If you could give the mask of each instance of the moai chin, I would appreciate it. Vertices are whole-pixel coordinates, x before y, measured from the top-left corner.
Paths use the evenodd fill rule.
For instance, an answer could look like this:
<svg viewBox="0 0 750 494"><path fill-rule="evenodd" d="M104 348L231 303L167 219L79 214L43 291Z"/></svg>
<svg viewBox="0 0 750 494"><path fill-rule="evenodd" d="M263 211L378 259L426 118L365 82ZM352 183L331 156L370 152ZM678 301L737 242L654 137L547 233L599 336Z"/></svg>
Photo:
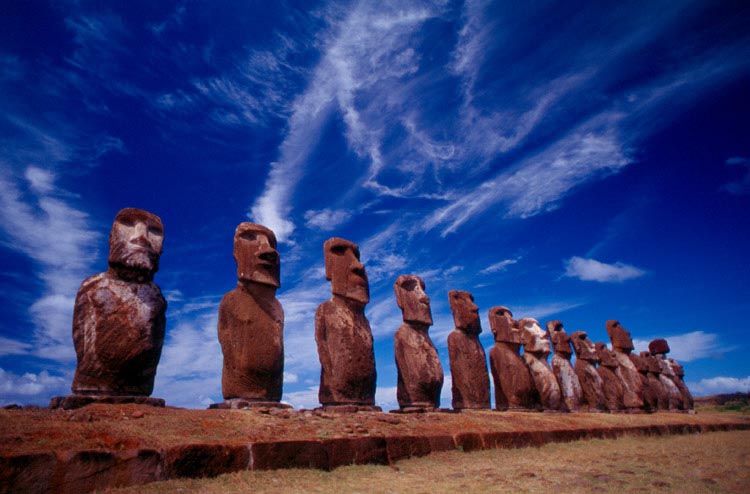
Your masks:
<svg viewBox="0 0 750 494"><path fill-rule="evenodd" d="M547 356L551 353L550 344L546 331L542 330L537 320L532 318L523 318L518 321L518 325L521 329L524 348L523 359L529 369L539 400L542 410L549 411L555 411L566 410L557 380L547 361Z"/></svg>
<svg viewBox="0 0 750 494"><path fill-rule="evenodd" d="M440 398L444 377L438 353L428 333L429 327L433 324L429 298L426 294L423 279L414 275L401 275L395 281L394 290L398 307L402 310L403 322L394 335L395 358L398 372L397 394L400 410L407 412L433 411L439 408Z"/></svg>
<svg viewBox="0 0 750 494"><path fill-rule="evenodd" d="M108 270L83 280L75 301L72 332L77 358L77 365L72 386L73 396L52 398L51 407L76 408L94 402L120 403L135 402L164 407L164 400L149 397L153 390L154 380L164 340L167 303L158 287L152 280L158 269L163 243L164 231L161 219L152 213L137 208L126 208L116 214L109 238Z"/></svg>
<svg viewBox="0 0 750 494"><path fill-rule="evenodd" d="M570 339L565 330L561 321L557 320L551 320L546 323L546 329L550 336L552 343L554 352L551 361L552 369L554 374L557 379L565 406L571 412L577 411L581 405L582 397L582 391L580 382L570 362L572 353Z"/></svg>
<svg viewBox="0 0 750 494"><path fill-rule="evenodd" d="M670 350L667 340L659 338L654 340L649 343L649 352L656 360L660 367L661 372L659 379L668 398L668 407L669 411L679 411L684 409L683 395L675 381L675 373L670 363L667 359L666 355Z"/></svg>
<svg viewBox="0 0 750 494"><path fill-rule="evenodd" d="M605 343L601 342L596 342L595 347L599 361L599 365L596 370L602 380L602 388L606 407L609 412L619 412L625 409L624 400L624 386L621 379L616 373L618 367L618 363L612 351L610 351Z"/></svg>
<svg viewBox="0 0 750 494"><path fill-rule="evenodd" d="M455 328L448 337L449 360L452 378L452 407L457 410L464 409L485 409L490 408L490 391L485 352L478 338L481 330L478 308L474 302L473 296L469 292L453 290L448 293L449 301L454 320Z"/></svg>
<svg viewBox="0 0 750 494"><path fill-rule="evenodd" d="M315 336L321 368L319 399L324 408L343 411L380 410L375 406L376 372L372 333L363 309L369 301L369 286L365 268L361 263L359 249L356 244L344 239L334 237L324 242L325 276L331 283L332 299L319 305L315 318Z"/></svg>
<svg viewBox="0 0 750 494"><path fill-rule="evenodd" d="M258 224L243 222L236 227L233 243L233 255L236 262L238 283L234 289L224 295L219 308L218 335L223 354L222 391L225 403L211 406L215 408L238 408L262 406L286 406L279 403L282 396L284 359L283 336L284 317L283 310L275 294L280 285L280 262L275 234L270 229Z"/></svg>
<svg viewBox="0 0 750 494"><path fill-rule="evenodd" d="M634 348L630 333L615 320L610 320L606 322L606 329L611 341L613 355L617 361L617 368L616 373L623 383L624 393L624 404L627 410L633 412L645 408L642 393L642 381L639 373L629 356Z"/></svg>
<svg viewBox="0 0 750 494"><path fill-rule="evenodd" d="M576 355L576 361L574 369L582 388L582 395L581 408L587 411L598 412L605 409L603 385L602 379L597 371L596 366L599 360L594 343L589 339L586 332L582 331L577 331L570 334L571 342Z"/></svg>
<svg viewBox="0 0 750 494"><path fill-rule="evenodd" d="M522 342L522 336L521 331L514 320L511 312L507 307L497 306L489 309L489 317L490 325L495 341L489 356L491 372L495 388L495 410L528 410L534 407L535 388L528 368L520 355L520 349Z"/></svg>
<svg viewBox="0 0 750 494"><path fill-rule="evenodd" d="M674 373L674 381L681 393L683 404L683 409L694 414L694 400L687 386L684 381L684 370L681 364L672 358L667 358L668 361Z"/></svg>

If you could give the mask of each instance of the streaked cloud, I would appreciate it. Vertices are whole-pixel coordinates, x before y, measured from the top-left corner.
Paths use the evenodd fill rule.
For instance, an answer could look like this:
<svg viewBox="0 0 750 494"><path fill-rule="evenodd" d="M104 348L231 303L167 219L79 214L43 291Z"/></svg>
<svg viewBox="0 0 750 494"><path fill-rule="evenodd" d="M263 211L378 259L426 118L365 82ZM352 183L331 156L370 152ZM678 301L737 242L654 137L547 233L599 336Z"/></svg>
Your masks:
<svg viewBox="0 0 750 494"><path fill-rule="evenodd" d="M585 305L585 302L550 302L528 305L508 306L516 319L519 319L523 317L530 317L538 319L551 315L563 313L569 310Z"/></svg>
<svg viewBox="0 0 750 494"><path fill-rule="evenodd" d="M488 274L500 272L504 271L510 266L517 263L519 259L507 259L494 263L479 271L482 274Z"/></svg>
<svg viewBox="0 0 750 494"><path fill-rule="evenodd" d="M575 256L565 261L565 276L570 277L577 278L584 281L593 281L605 283L612 282L617 283L641 277L645 275L646 271L631 265L620 262L616 262L613 264L608 264L592 259L587 259Z"/></svg>
<svg viewBox="0 0 750 494"><path fill-rule="evenodd" d="M663 338L667 340L670 348L669 356L681 362L690 362L701 359L708 358L720 359L728 352L735 350L737 346L729 345L721 341L719 334L702 331L693 331L688 333L675 335L666 335L662 334L648 339L641 339L635 338L633 340L636 351L647 351L649 342L657 338Z"/></svg>
<svg viewBox="0 0 750 494"><path fill-rule="evenodd" d="M321 210L309 210L305 212L304 216L307 228L316 229L323 231L330 231L334 230L351 218L352 213L346 210L333 210L329 208L325 208Z"/></svg>
<svg viewBox="0 0 750 494"><path fill-rule="evenodd" d="M730 377L718 376L720 377L706 378L695 381L688 379L686 383L691 392L695 396L702 396L718 394L726 394L738 392L746 393L750 392L750 376L744 377Z"/></svg>

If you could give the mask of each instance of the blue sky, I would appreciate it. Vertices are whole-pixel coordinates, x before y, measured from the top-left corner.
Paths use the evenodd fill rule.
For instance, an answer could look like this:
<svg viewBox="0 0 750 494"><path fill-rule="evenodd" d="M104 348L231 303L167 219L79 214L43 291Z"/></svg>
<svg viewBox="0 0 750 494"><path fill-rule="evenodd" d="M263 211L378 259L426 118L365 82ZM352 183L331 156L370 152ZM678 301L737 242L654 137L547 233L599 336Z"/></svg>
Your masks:
<svg viewBox="0 0 750 494"><path fill-rule="evenodd" d="M391 285L400 273L423 276L436 320L430 332L448 373L446 339L453 326L446 295L449 289L471 290L481 311L484 347L493 345L486 313L492 305L507 305L517 318L561 319L568 331L586 330L594 341L607 341L604 321L618 318L642 350L651 338L666 337L695 394L750 390L747 335L750 318L750 220L750 9L745 2L530 2L434 2L111 2L5 2L0 9L0 286L0 402L46 403L51 395L68 394L75 362L71 333L73 299L83 278L106 269L107 237L115 213L123 207L139 207L159 214L165 225L164 253L155 279L168 299L166 339L153 393L175 406L202 407L221 398L221 354L216 331L218 303L236 282L231 240L237 223L250 220L272 228L280 241L282 286L278 293L286 314L285 401L299 407L316 405L319 369L314 340L314 310L331 295L324 274L322 243L332 235L358 242L371 284L371 301L366 310L375 338L379 405L395 407L393 335L401 320ZM447 375L442 405L450 405L450 381Z"/></svg>

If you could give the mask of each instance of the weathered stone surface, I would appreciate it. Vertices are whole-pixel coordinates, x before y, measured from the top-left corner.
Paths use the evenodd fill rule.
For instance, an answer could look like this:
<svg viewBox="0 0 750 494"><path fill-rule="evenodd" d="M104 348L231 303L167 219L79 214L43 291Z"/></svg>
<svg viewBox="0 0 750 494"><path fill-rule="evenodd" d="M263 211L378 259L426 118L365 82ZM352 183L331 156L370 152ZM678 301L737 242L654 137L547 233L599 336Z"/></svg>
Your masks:
<svg viewBox="0 0 750 494"><path fill-rule="evenodd" d="M521 329L524 348L523 359L529 369L538 397L541 408L548 411L556 411L565 410L559 385L555 376L547 361L547 357L551 351L547 333L540 326L537 320L532 318L523 318L518 321L518 325Z"/></svg>
<svg viewBox="0 0 750 494"><path fill-rule="evenodd" d="M622 411L625 407L624 402L624 389L622 381L616 373L618 364L612 352L608 349L606 344L602 342L596 342L595 346L599 361L599 365L596 370L602 380L602 388L604 396L605 407L612 412Z"/></svg>
<svg viewBox="0 0 750 494"><path fill-rule="evenodd" d="M629 356L636 367L641 378L642 388L642 394L644 402L644 409L651 412L657 411L660 398L663 393L663 389L658 379L654 379L653 375L649 378L650 363L651 355L647 352L642 352L639 354L631 353Z"/></svg>
<svg viewBox="0 0 750 494"><path fill-rule="evenodd" d="M588 337L586 332L582 331L577 331L571 334L571 342L576 354L576 361L574 369L582 389L582 394L581 409L588 411L601 411L605 409L604 395L602 378L597 371L596 366L599 360L594 343Z"/></svg>
<svg viewBox="0 0 750 494"><path fill-rule="evenodd" d="M49 408L59 408L67 410L80 408L95 403L118 404L139 404L160 407L164 407L165 403L164 399L137 395L83 395L73 394L67 396L57 397L53 397L50 402Z"/></svg>
<svg viewBox="0 0 750 494"><path fill-rule="evenodd" d="M26 493L31 494L45 494L52 491L54 470L57 461L53 452L0 457L0 494Z"/></svg>
<svg viewBox="0 0 750 494"><path fill-rule="evenodd" d="M171 448L166 452L165 469L166 478L185 477L191 477L195 478L215 476L247 469L250 463L250 450L246 445L205 444L190 444Z"/></svg>
<svg viewBox="0 0 750 494"><path fill-rule="evenodd" d="M282 395L284 359L283 335L284 315L281 305L274 295L280 284L279 273L280 265L276 239L272 231L260 225L244 222L237 227L234 237L234 257L237 264L238 283L236 288L225 294L219 307L218 335L223 354L222 393L226 400L238 399L263 402L279 402Z"/></svg>
<svg viewBox="0 0 750 494"><path fill-rule="evenodd" d="M491 329L495 339L495 343L489 352L490 366L495 388L495 409L500 410L525 410L532 409L535 405L535 388L528 367L519 354L522 341L522 333L508 308L501 306L496 306L489 309L489 318Z"/></svg>
<svg viewBox="0 0 750 494"><path fill-rule="evenodd" d="M667 341L663 339L655 339L649 343L649 352L657 361L661 371L659 378L668 402L668 409L671 411L683 410L683 396L675 381L675 374L672 367L667 359L666 355L670 350Z"/></svg>
<svg viewBox="0 0 750 494"><path fill-rule="evenodd" d="M572 412L576 411L581 407L582 397L582 389L578 378L570 362L572 354L570 339L562 324L559 320L553 320L546 323L547 332L550 334L554 352L551 361L552 370L557 379L564 404L567 409Z"/></svg>
<svg viewBox="0 0 750 494"><path fill-rule="evenodd" d="M398 375L397 388L397 398L401 409L418 409L431 410L439 407L444 377L443 371L437 351L428 333L432 320L429 298L424 291L424 282L420 277L412 275L403 275L398 277L394 285L397 304L402 309L403 323L396 332L394 336L395 357Z"/></svg>
<svg viewBox="0 0 750 494"><path fill-rule="evenodd" d="M166 302L158 286L151 281L158 267L163 241L163 227L159 216L139 209L125 208L116 215L110 235L109 269L83 281L76 298L73 322L73 338L77 356L77 366L72 386L73 393L80 395L126 395L147 396L151 394L164 339Z"/></svg>
<svg viewBox="0 0 750 494"><path fill-rule="evenodd" d="M318 307L315 318L315 336L321 368L319 400L322 405L342 405L373 406L376 386L376 372L372 333L363 309L369 301L369 285L364 266L360 263L358 245L340 238L330 238L324 245L326 279L331 281L332 299L323 303Z"/></svg>
<svg viewBox="0 0 750 494"><path fill-rule="evenodd" d="M78 494L106 488L141 484L163 479L161 455L156 450L129 450L113 452L96 450L71 453L64 453L59 456L58 471L54 492L65 494ZM59 472L63 472L60 479Z"/></svg>
<svg viewBox="0 0 750 494"><path fill-rule="evenodd" d="M644 408L644 403L642 395L642 385L641 378L635 366L629 356L634 348L630 333L615 320L610 320L606 322L606 329L611 341L612 347L612 353L618 363L616 373L622 382L624 392L623 401L626 408L632 410Z"/></svg>
<svg viewBox="0 0 750 494"><path fill-rule="evenodd" d="M477 307L470 292L453 290L448 293L449 301L454 320L455 328L448 337L449 360L452 378L452 407L457 410L466 409L483 409L490 408L490 396L489 377L484 349L477 336L481 333L481 326Z"/></svg>
<svg viewBox="0 0 750 494"><path fill-rule="evenodd" d="M683 379L685 374L682 366L675 360L671 358L667 358L668 361L673 371L674 377L673 379L681 394L683 405L683 410L690 411L694 410L694 400L688 388Z"/></svg>

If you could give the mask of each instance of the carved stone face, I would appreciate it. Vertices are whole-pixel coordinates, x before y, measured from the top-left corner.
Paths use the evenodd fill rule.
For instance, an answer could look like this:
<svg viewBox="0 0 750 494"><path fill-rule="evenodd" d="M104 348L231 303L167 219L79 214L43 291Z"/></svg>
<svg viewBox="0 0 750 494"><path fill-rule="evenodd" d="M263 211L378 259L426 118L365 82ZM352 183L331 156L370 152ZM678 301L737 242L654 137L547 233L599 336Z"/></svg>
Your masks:
<svg viewBox="0 0 750 494"><path fill-rule="evenodd" d="M640 356L645 362L648 372L651 372L657 375L661 373L661 367L657 358L656 358L647 351L643 351L645 352L640 352Z"/></svg>
<svg viewBox="0 0 750 494"><path fill-rule="evenodd" d="M679 377L679 378L683 378L685 374L684 370L681 364L675 360L671 358L667 358L675 375Z"/></svg>
<svg viewBox="0 0 750 494"><path fill-rule="evenodd" d="M599 342L594 344L600 361L600 365L607 367L614 368L618 365L616 360L614 356L605 343Z"/></svg>
<svg viewBox="0 0 750 494"><path fill-rule="evenodd" d="M110 249L108 261L109 265L116 269L124 269L144 272L153 275L158 269L160 256L162 252L164 235L163 225L159 217L149 212L135 208L125 208L116 215L109 237Z"/></svg>
<svg viewBox="0 0 750 494"><path fill-rule="evenodd" d="M611 341L613 351L619 351L623 353L629 354L634 348L631 336L628 330L620 325L619 321L613 320L606 321L606 329Z"/></svg>
<svg viewBox="0 0 750 494"><path fill-rule="evenodd" d="M274 233L269 229L261 225L244 222L237 226L234 237L234 257L237 264L237 275L239 280L252 282L272 286L278 288L280 284L280 264L279 255L276 249L277 243Z"/></svg>
<svg viewBox="0 0 750 494"><path fill-rule="evenodd" d="M424 291L425 287L423 280L419 277L414 275L401 275L397 279L394 285L394 289L396 296L397 304L402 310L403 320L407 322L429 325L432 325L433 321L431 315L430 300Z"/></svg>
<svg viewBox="0 0 750 494"><path fill-rule="evenodd" d="M331 281L332 294L363 304L369 303L369 285L364 266L360 262L360 253L357 245L347 240L333 237L324 243L324 252L326 279Z"/></svg>
<svg viewBox="0 0 750 494"><path fill-rule="evenodd" d="M661 354L666 354L670 352L669 346L666 340L660 338L654 340L649 343L649 352L654 355Z"/></svg>
<svg viewBox="0 0 750 494"><path fill-rule="evenodd" d="M635 366L639 373L646 374L649 369L649 365L647 357L644 356L642 351L640 354L631 353L630 357Z"/></svg>
<svg viewBox="0 0 750 494"><path fill-rule="evenodd" d="M489 311L489 319L491 328L495 341L507 343L518 344L522 344L522 334L519 327L516 325L511 312L507 307L501 306L494 306Z"/></svg>
<svg viewBox="0 0 750 494"><path fill-rule="evenodd" d="M599 359L594 342L589 339L586 332L582 331L577 331L572 333L570 337L577 359L584 360L594 364L599 362Z"/></svg>
<svg viewBox="0 0 750 494"><path fill-rule="evenodd" d="M456 328L470 334L477 334L481 333L481 325L477 306L474 302L473 297L470 292L454 290L449 292L449 302Z"/></svg>
<svg viewBox="0 0 750 494"><path fill-rule="evenodd" d="M548 338L547 332L541 328L537 320L532 318L522 318L517 323L522 332L523 338L524 352L535 353L547 355L551 352L550 345Z"/></svg>
<svg viewBox="0 0 750 494"><path fill-rule="evenodd" d="M553 346L554 352L564 355L569 356L573 353L570 346L570 338L564 329L561 321L557 320L551 320L546 323L547 332L549 333Z"/></svg>

